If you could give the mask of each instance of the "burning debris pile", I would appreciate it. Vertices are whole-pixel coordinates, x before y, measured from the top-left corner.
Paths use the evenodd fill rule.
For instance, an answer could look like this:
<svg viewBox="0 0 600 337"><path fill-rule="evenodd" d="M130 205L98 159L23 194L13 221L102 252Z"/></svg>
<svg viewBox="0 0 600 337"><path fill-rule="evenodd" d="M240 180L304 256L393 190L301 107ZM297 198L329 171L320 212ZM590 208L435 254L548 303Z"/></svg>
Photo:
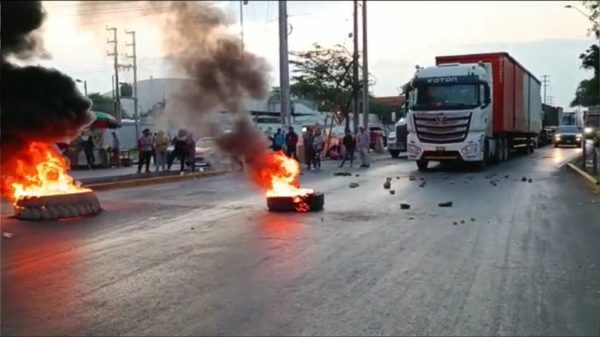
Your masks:
<svg viewBox="0 0 600 337"><path fill-rule="evenodd" d="M26 60L46 55L38 30L42 24L45 14L40 1L12 1L2 3L1 11L2 17L2 62L1 67L2 85L1 102L2 130L0 138L2 151L1 163L1 193L15 203L16 216L51 219L69 215L74 216L99 212L99 206L95 196L86 198L86 205L63 214L62 210L48 213L49 204L38 202L42 197L52 204L51 196L74 194L91 194L90 190L79 187L67 173L68 166L54 145L58 142L67 142L77 136L83 128L93 122L93 115L89 110L92 103L79 93L72 79L56 70L35 66L20 67L9 62L10 57L22 60ZM32 214L31 208L35 208Z"/></svg>

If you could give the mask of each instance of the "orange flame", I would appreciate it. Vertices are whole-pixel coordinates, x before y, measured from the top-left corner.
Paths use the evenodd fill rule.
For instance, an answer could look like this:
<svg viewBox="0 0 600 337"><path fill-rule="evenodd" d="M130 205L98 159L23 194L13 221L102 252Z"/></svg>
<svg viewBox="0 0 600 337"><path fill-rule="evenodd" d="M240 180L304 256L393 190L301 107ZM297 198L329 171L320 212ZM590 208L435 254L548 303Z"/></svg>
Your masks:
<svg viewBox="0 0 600 337"><path fill-rule="evenodd" d="M261 186L266 189L266 197L272 197L276 196L285 197L292 197L297 211L302 212L309 211L309 207L306 203L303 197L313 192L313 190L299 187L300 166L298 162L292 158L290 158L281 152L266 153L260 161L260 166L255 170L254 177L256 182Z"/></svg>
<svg viewBox="0 0 600 337"><path fill-rule="evenodd" d="M90 189L80 187L75 183L73 178L67 174L68 169L68 165L65 159L49 144L37 142L31 142L24 150L22 155L17 157L10 167L4 167L2 181L3 185L3 189L8 190L9 197L15 202L23 198L41 196L67 194L78 193L90 191Z"/></svg>

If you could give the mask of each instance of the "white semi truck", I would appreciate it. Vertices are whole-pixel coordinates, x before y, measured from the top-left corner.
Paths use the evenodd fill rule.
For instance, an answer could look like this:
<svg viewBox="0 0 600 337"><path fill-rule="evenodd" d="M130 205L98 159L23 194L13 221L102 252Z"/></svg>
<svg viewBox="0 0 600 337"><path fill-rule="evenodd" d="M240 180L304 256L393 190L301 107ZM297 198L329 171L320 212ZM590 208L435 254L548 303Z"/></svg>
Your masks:
<svg viewBox="0 0 600 337"><path fill-rule="evenodd" d="M426 170L430 161L459 161L475 163L484 168L490 161L501 162L507 160L511 152L518 151L529 153L533 152L536 146L538 135L542 127L542 108L540 92L540 81L524 68L507 53L492 53L436 57L436 65L425 68L418 67L409 90L408 134L407 145L408 159L416 161L419 170Z"/></svg>

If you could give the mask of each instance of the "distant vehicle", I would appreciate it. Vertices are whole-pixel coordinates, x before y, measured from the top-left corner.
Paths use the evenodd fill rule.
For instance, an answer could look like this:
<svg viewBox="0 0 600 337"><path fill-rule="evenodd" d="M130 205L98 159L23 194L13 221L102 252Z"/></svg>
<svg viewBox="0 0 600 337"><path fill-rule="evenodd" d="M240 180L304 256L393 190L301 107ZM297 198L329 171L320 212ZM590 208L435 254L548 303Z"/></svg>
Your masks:
<svg viewBox="0 0 600 337"><path fill-rule="evenodd" d="M389 133L388 140L388 150L390 154L393 158L399 157L400 152L406 152L407 148L407 137L408 133L407 128L407 123L405 118L401 118L395 125L395 130Z"/></svg>
<svg viewBox="0 0 600 337"><path fill-rule="evenodd" d="M417 69L409 87L408 138L407 150L409 159L416 161L419 170L426 170L429 160L440 161L459 161L475 163L483 169L490 161L501 162L507 160L511 151L533 152L537 144L537 137L542 128L542 109L540 89L540 81L506 52L436 57L436 66Z"/></svg>
<svg viewBox="0 0 600 337"><path fill-rule="evenodd" d="M584 136L587 138L592 138L594 134L600 131L600 106L595 107L590 107L588 111L584 115Z"/></svg>
<svg viewBox="0 0 600 337"><path fill-rule="evenodd" d="M383 147L385 147L387 143L387 138L384 129L378 126L374 126L376 127L369 127L370 148L374 150L376 149L376 145L379 139L381 139L381 140Z"/></svg>
<svg viewBox="0 0 600 337"><path fill-rule="evenodd" d="M196 165L201 167L206 166L210 166L216 154L216 142L214 138L210 137L204 137L199 139L196 143L195 152ZM167 156L169 156L174 149L174 145L172 143L167 149Z"/></svg>
<svg viewBox="0 0 600 337"><path fill-rule="evenodd" d="M558 130L555 136L554 147L558 147L562 145L574 145L578 147L582 147L582 138L583 136L580 128L574 125L570 125L566 126L559 126Z"/></svg>

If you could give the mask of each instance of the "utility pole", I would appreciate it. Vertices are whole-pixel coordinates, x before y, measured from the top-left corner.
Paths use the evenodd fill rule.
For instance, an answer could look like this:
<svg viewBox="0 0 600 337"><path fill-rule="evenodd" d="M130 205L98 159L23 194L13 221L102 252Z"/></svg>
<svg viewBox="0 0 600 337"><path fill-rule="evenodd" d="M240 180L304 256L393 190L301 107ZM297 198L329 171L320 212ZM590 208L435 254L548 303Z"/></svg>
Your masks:
<svg viewBox="0 0 600 337"><path fill-rule="evenodd" d="M132 56L126 55L127 59L132 59L133 79L133 91L134 113L135 125L136 139L139 139L140 120L138 112L137 77L137 65L136 42L136 31L127 31L124 33L131 35L133 41L129 44L125 44L132 47Z"/></svg>
<svg viewBox="0 0 600 337"><path fill-rule="evenodd" d="M547 104L547 97L546 92L547 94L547 89L549 82L548 78L551 76L547 75L544 75L542 76L543 92L543 103L546 104Z"/></svg>
<svg viewBox="0 0 600 337"><path fill-rule="evenodd" d="M280 103L282 124L291 125L290 110L290 93L289 72L288 49L288 35L287 12L287 4L285 0L281 0L278 2L279 6L279 20L280 66Z"/></svg>
<svg viewBox="0 0 600 337"><path fill-rule="evenodd" d="M363 102L363 125L365 129L368 133L369 109L369 83L368 60L368 49L367 26L367 0L362 0L362 16L363 34L362 38L363 42Z"/></svg>
<svg viewBox="0 0 600 337"><path fill-rule="evenodd" d="M245 48L244 43L244 30L243 11L243 5L246 5L248 1L242 0L239 1L240 22L240 33L241 43L242 57Z"/></svg>
<svg viewBox="0 0 600 337"><path fill-rule="evenodd" d="M121 117L120 100L119 84L118 69L119 65L118 64L118 53L117 32L117 28L113 27L106 27L106 31L113 31L113 41L107 40L107 44L113 44L113 53L108 52L107 55L109 56L113 56L114 60L114 69L115 97L114 104L116 117L119 122L121 122L122 116Z"/></svg>
<svg viewBox="0 0 600 337"><path fill-rule="evenodd" d="M354 13L353 20L353 124L354 132L357 133L358 132L359 118L358 112L359 108L358 97L359 92L355 90L359 86L358 71L358 63L359 59L358 50L358 0L353 0Z"/></svg>

